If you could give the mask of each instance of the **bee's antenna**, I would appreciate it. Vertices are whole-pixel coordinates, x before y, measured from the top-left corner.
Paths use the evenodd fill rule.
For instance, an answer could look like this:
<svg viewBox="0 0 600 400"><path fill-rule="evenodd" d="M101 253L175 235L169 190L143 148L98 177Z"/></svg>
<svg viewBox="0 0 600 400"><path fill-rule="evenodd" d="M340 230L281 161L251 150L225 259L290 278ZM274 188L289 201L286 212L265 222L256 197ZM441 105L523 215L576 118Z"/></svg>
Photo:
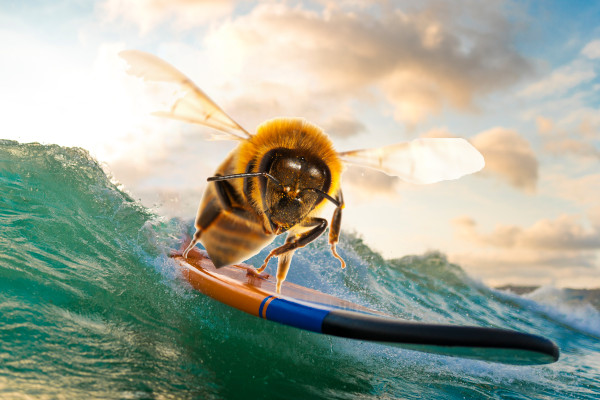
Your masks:
<svg viewBox="0 0 600 400"><path fill-rule="evenodd" d="M303 191L307 190L308 191L313 191L315 192L326 199L330 201L338 207L342 204L337 200L321 190L316 188L304 188Z"/></svg>
<svg viewBox="0 0 600 400"><path fill-rule="evenodd" d="M216 181L220 181L240 178L253 177L258 177L262 176L268 178L278 185L284 187L275 177L270 174L266 172L258 172L256 173L246 173L236 174L221 176L215 176L207 178L207 182Z"/></svg>
<svg viewBox="0 0 600 400"><path fill-rule="evenodd" d="M260 176L268 178L278 185L283 187L280 181L270 174L266 172L257 172L255 173L246 173L236 174L221 176L215 176L207 178L207 182L216 181L221 181L240 178L253 177L260 177ZM311 191L315 192L319 195L330 201L338 207L340 206L340 202L321 190L316 188L304 188L303 191Z"/></svg>

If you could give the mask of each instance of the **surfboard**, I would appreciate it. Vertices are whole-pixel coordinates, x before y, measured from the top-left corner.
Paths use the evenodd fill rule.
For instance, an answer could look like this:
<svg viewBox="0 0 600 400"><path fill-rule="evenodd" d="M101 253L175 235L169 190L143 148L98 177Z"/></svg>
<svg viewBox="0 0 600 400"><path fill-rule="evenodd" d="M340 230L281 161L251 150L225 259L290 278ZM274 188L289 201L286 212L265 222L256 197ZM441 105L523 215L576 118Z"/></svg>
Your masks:
<svg viewBox="0 0 600 400"><path fill-rule="evenodd" d="M216 269L205 251L194 248L185 259L179 253L171 256L181 268L182 276L197 290L225 304L260 318L313 332L357 340L377 342L423 352L516 365L535 365L556 362L559 357L559 349L553 342L542 336L500 328L426 323L399 319L380 312L327 294L285 281L279 294L275 290L276 279L266 274L257 275L253 266L241 264Z"/></svg>

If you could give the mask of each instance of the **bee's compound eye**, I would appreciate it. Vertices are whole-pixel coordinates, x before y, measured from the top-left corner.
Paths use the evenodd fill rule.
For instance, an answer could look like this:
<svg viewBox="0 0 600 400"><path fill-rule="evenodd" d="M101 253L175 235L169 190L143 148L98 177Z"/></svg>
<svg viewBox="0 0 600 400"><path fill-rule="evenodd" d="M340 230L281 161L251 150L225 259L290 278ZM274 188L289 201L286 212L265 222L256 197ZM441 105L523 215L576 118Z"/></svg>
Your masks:
<svg viewBox="0 0 600 400"><path fill-rule="evenodd" d="M319 179L323 177L323 172L319 169L315 167L311 167L308 171L309 174L312 178Z"/></svg>
<svg viewBox="0 0 600 400"><path fill-rule="evenodd" d="M302 162L300 162L296 159L291 158L287 158L282 161L282 167L291 170L296 171L300 171L302 168Z"/></svg>

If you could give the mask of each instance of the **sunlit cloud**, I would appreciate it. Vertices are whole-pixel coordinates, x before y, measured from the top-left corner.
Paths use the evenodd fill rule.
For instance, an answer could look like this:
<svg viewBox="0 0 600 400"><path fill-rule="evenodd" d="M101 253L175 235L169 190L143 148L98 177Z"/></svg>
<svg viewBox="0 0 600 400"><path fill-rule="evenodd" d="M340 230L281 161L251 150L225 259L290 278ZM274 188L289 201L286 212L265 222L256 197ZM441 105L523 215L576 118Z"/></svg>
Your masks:
<svg viewBox="0 0 600 400"><path fill-rule="evenodd" d="M163 24L168 24L173 30L184 30L199 26L216 18L228 15L233 11L234 1L220 0L198 0L194 1L184 0L106 0L98 5L98 10L108 22L121 21L128 23L133 23L137 25L141 34L145 34Z"/></svg>
<svg viewBox="0 0 600 400"><path fill-rule="evenodd" d="M584 83L589 82L595 78L596 74L594 66L589 62L581 60L577 60L570 64L553 71L550 75L535 83L530 85L523 90L519 95L530 97L540 97L558 94L562 94L575 87Z"/></svg>
<svg viewBox="0 0 600 400"><path fill-rule="evenodd" d="M600 149L596 148L593 144L584 142L573 138L566 138L562 137L547 141L545 145L545 150L554 155L560 155L569 154L578 157L591 157L600 159Z"/></svg>
<svg viewBox="0 0 600 400"><path fill-rule="evenodd" d="M491 233L481 233L476 230L476 221L464 217L457 219L454 222L459 234L463 239L487 246L506 248L521 248L552 251L577 250L595 250L600 249L600 232L593 228L587 229L582 223L580 216L562 215L553 220L545 219L538 221L528 228L524 228L514 225L498 225Z"/></svg>
<svg viewBox="0 0 600 400"><path fill-rule="evenodd" d="M543 143L543 149L548 153L559 157L570 156L577 158L585 158L600 159L600 146L597 145L600 138L600 109L579 108L562 117L560 121L555 121L551 118L540 116L536 117L536 126Z"/></svg>
<svg viewBox="0 0 600 400"><path fill-rule="evenodd" d="M492 286L501 286L518 282L522 285L529 285L533 286L548 285L563 287L595 288L600 286L600 269L596 268L597 258L594 253L577 251L569 252L543 252L519 249L508 252L491 249L491 250L477 250L470 252L449 254L449 260L462 266L472 275L479 277Z"/></svg>
<svg viewBox="0 0 600 400"><path fill-rule="evenodd" d="M597 67L594 60L600 57L600 40L596 40L590 42L583 47L578 57L566 65L556 68L540 80L529 85L520 92L520 95L526 97L535 97L539 98L552 95L561 95L574 88L583 84L593 81L598 75L596 71Z"/></svg>
<svg viewBox="0 0 600 400"><path fill-rule="evenodd" d="M516 188L529 192L535 191L538 178L538 161L528 141L516 131L503 128L493 128L493 129L483 132L475 136L471 139L472 144L482 153L486 161L486 165L482 174L490 174L499 178Z"/></svg>
<svg viewBox="0 0 600 400"><path fill-rule="evenodd" d="M477 222L470 217L465 216L457 218L453 221L457 238L477 245L471 252L451 253L451 259L474 271L488 282L498 285L519 281L536 285L543 284L555 284L559 282L564 286L594 287L600 284L600 271L597 267L600 238L599 226L587 227L580 216L562 214L555 219L542 219L527 227L499 224L491 232L485 233L479 231Z"/></svg>
<svg viewBox="0 0 600 400"><path fill-rule="evenodd" d="M588 217L590 221L590 223L595 227L593 228L599 231L600 231L600 205L596 204L594 204L588 211Z"/></svg>
<svg viewBox="0 0 600 400"><path fill-rule="evenodd" d="M555 126L554 122L551 118L547 118L542 116L537 116L535 120L538 133L542 135L547 135L553 131Z"/></svg>
<svg viewBox="0 0 600 400"><path fill-rule="evenodd" d="M366 126L359 120L352 116L345 116L335 115L324 124L321 125L324 131L334 136L339 137L349 137L354 136L367 130Z"/></svg>
<svg viewBox="0 0 600 400"><path fill-rule="evenodd" d="M578 177L569 176L564 173L550 175L545 178L545 194L548 196L552 195L573 203L581 207L585 210L597 209L600 205L598 200L600 199L600 170L595 173L586 174Z"/></svg>
<svg viewBox="0 0 600 400"><path fill-rule="evenodd" d="M600 40L595 40L590 42L583 48L582 53L582 54L588 58L592 59L596 59L600 58Z"/></svg>
<svg viewBox="0 0 600 400"><path fill-rule="evenodd" d="M519 93L521 97L528 98L531 105L522 115L527 119L533 119L544 144L544 150L553 155L566 155L590 157L597 158L600 153L598 149L597 141L600 136L600 110L595 99L595 94L600 86L598 71L598 54L600 46L600 40L594 40L587 43L576 57L564 65L555 68L539 80L528 85Z"/></svg>
<svg viewBox="0 0 600 400"><path fill-rule="evenodd" d="M250 13L233 18L212 30L206 40L209 52L216 49L216 57L211 57L211 62L219 62L220 49L235 50L245 79L285 83L308 91L310 99L337 103L372 95L368 92L377 89L393 107L396 119L411 124L417 123L447 106L460 109L472 109L476 98L505 88L527 75L531 69L529 62L512 48L501 25L491 21L486 35L463 38L461 28L443 13L430 9L408 13L397 10L377 16L368 13L358 14L335 8L317 11L283 5L257 5Z"/></svg>
<svg viewBox="0 0 600 400"><path fill-rule="evenodd" d="M356 167L352 166L348 166L344 172L343 177L344 186L347 192L350 192L353 199L358 202L368 202L377 197L385 197L398 198L398 185L400 181L398 177L391 177L381 172L365 168Z"/></svg>

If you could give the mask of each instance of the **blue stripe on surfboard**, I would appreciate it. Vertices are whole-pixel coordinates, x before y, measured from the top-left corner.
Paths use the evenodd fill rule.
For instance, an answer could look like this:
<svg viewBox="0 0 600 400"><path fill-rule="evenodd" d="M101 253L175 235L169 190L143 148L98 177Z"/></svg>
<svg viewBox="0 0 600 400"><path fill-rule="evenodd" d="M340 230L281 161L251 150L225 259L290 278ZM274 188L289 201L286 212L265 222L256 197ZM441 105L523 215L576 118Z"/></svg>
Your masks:
<svg viewBox="0 0 600 400"><path fill-rule="evenodd" d="M317 308L280 298L274 298L268 305L265 311L266 319L295 327L320 333L322 332L322 324L325 317L330 313L330 309L323 309Z"/></svg>
<svg viewBox="0 0 600 400"><path fill-rule="evenodd" d="M360 314L371 315L382 315L375 312L361 309L354 308L349 306L338 305L334 304L318 302L310 300L304 300L283 296L279 297L285 299L292 302L308 306L308 307L315 308L332 311L336 311L337 310L355 312Z"/></svg>

